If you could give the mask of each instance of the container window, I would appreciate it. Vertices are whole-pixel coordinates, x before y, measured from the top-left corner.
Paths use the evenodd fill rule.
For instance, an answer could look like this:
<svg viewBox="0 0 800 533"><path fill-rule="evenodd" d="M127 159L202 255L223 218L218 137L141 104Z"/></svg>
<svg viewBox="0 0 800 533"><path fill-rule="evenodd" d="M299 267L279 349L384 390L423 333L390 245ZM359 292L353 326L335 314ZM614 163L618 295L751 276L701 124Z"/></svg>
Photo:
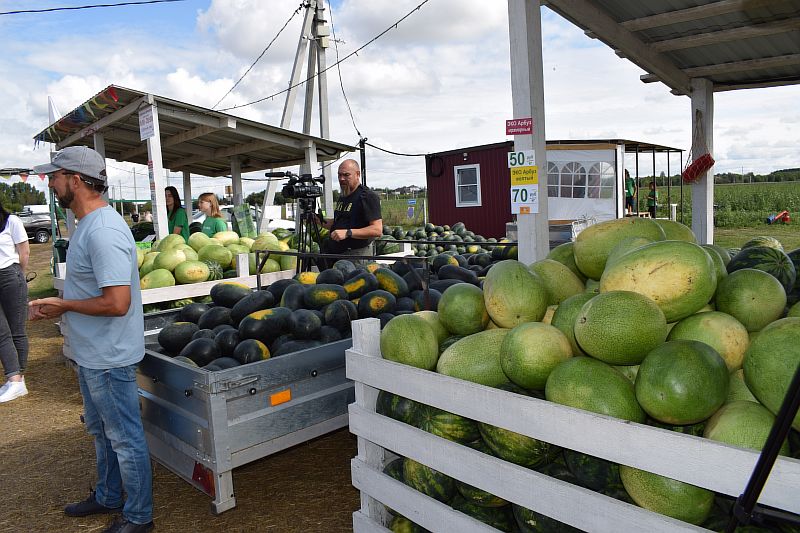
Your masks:
<svg viewBox="0 0 800 533"><path fill-rule="evenodd" d="M481 206L480 181L480 165L466 165L454 167L456 207L468 207Z"/></svg>

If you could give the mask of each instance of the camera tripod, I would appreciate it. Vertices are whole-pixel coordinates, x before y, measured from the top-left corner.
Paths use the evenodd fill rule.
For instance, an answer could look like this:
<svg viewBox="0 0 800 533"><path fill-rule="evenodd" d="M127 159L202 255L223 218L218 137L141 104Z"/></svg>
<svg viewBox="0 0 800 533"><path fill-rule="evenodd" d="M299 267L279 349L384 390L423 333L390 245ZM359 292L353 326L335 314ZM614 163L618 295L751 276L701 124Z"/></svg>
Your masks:
<svg viewBox="0 0 800 533"><path fill-rule="evenodd" d="M298 252L307 254L311 252L310 241L321 242L320 231L316 216L316 198L299 198L297 201L297 210L299 214L296 217L297 222L296 229L298 240ZM297 273L310 271L312 265L319 266L318 258L311 256L300 256L298 260L296 271Z"/></svg>

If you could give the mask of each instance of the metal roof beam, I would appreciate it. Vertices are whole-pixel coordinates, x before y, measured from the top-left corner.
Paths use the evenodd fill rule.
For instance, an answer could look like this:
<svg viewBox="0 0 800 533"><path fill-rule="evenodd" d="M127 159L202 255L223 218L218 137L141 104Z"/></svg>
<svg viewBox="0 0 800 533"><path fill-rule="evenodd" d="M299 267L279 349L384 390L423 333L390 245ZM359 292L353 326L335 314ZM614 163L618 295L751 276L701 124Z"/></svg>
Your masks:
<svg viewBox="0 0 800 533"><path fill-rule="evenodd" d="M185 131L162 140L162 149L180 144L209 134L222 128L224 126L216 127L205 125L201 125L189 130ZM146 145L142 145L121 153L120 156L123 160L143 154L147 151Z"/></svg>
<svg viewBox="0 0 800 533"><path fill-rule="evenodd" d="M99 130L121 120L137 111L140 105L146 102L146 97L142 97L133 101L126 106L119 109L71 135L67 137L57 144L56 148L60 150L83 138L98 132Z"/></svg>
<svg viewBox="0 0 800 533"><path fill-rule="evenodd" d="M789 66L800 65L800 54L789 54L767 58L760 58L749 60L737 61L682 69L685 74L691 78L700 77L706 77L723 74L727 74L752 71L753 70ZM660 81L657 77L651 74L647 74L640 77L641 81L645 83L650 83Z"/></svg>
<svg viewBox="0 0 800 533"><path fill-rule="evenodd" d="M771 4L785 2L786 0L743 0L720 0L704 5L662 13L621 22L621 25L628 30L633 32L687 22L694 21L765 6Z"/></svg>
<svg viewBox="0 0 800 533"><path fill-rule="evenodd" d="M650 45L656 52L664 52L694 48L756 37L761 37L794 31L800 28L800 17L782 20L705 33L654 42Z"/></svg>
<svg viewBox="0 0 800 533"><path fill-rule="evenodd" d="M601 40L616 50L621 52L633 62L645 70L656 75L666 84L673 89L684 94L690 94L690 78L682 72L669 61L627 29L621 26L604 11L588 0L550 0L549 7L572 21L578 21L579 26L591 32Z"/></svg>
<svg viewBox="0 0 800 533"><path fill-rule="evenodd" d="M714 85L714 92L722 92L734 90L772 87L783 86L796 85L800 84L800 78L791 78L789 79L772 80L756 82L749 82Z"/></svg>

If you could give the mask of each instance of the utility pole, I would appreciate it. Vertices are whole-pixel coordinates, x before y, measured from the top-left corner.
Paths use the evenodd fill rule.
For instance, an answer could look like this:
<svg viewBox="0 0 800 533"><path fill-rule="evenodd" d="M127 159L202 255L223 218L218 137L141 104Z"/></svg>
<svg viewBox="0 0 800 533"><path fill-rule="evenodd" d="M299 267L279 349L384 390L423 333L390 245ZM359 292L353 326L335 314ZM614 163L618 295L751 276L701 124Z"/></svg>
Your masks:
<svg viewBox="0 0 800 533"><path fill-rule="evenodd" d="M137 214L139 213L138 204L137 176L136 171L134 167L133 172L134 196L134 205L135 213Z"/></svg>

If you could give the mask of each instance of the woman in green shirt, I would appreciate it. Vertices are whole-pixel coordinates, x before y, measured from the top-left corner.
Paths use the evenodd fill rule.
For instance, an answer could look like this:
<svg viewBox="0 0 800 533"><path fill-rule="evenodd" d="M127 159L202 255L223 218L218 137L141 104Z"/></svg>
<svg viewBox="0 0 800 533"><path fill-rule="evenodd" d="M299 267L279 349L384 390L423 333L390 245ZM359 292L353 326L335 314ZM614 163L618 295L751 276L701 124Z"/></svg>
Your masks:
<svg viewBox="0 0 800 533"><path fill-rule="evenodd" d="M185 209L183 208L179 194L177 190L174 186L167 186L165 190L166 205L168 218L168 229L170 234L179 234L183 237L185 242L188 242L189 233L189 224Z"/></svg>
<svg viewBox="0 0 800 533"><path fill-rule="evenodd" d="M198 199L198 209L206 215L202 225L202 232L211 238L218 232L227 230L227 224L221 215L217 197L212 193L202 193Z"/></svg>

